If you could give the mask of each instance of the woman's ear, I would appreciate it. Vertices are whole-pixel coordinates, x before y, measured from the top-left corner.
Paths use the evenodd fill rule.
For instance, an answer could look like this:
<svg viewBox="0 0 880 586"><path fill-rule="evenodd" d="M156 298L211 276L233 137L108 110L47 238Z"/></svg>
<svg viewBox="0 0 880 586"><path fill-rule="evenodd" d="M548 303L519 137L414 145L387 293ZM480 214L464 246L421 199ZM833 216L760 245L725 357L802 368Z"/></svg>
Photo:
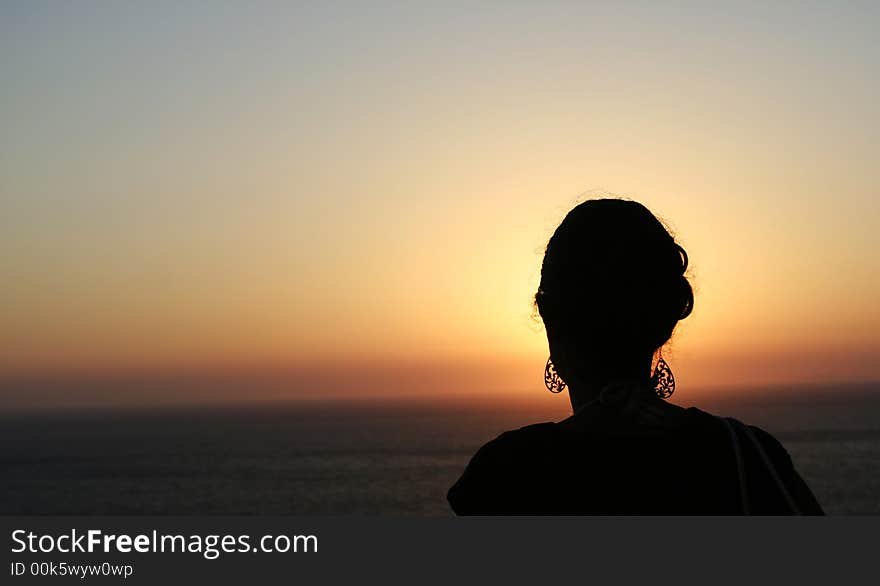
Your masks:
<svg viewBox="0 0 880 586"><path fill-rule="evenodd" d="M569 383L574 375L573 372L573 364L571 360L573 355L568 344L558 338L551 336L548 331L548 344L550 352L550 357L559 376L565 381Z"/></svg>

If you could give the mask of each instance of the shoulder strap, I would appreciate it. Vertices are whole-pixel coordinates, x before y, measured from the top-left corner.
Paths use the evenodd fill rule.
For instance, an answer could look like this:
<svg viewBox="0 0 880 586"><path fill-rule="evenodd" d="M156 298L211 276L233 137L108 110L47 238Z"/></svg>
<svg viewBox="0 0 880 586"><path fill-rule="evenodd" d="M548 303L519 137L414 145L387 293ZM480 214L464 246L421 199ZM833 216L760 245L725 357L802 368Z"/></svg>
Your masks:
<svg viewBox="0 0 880 586"><path fill-rule="evenodd" d="M765 467L773 479L785 501L792 512L796 515L802 514L786 486L779 475L772 461L757 438L752 430L746 425L734 419L730 418L730 420L734 425L743 430L753 445L760 456Z"/></svg>
<svg viewBox="0 0 880 586"><path fill-rule="evenodd" d="M750 511L748 495L745 479L745 468L740 445L738 437L730 421L736 421L729 418L717 417L723 423L729 434L736 463L737 477L741 502L741 510L744 515L749 515Z"/></svg>

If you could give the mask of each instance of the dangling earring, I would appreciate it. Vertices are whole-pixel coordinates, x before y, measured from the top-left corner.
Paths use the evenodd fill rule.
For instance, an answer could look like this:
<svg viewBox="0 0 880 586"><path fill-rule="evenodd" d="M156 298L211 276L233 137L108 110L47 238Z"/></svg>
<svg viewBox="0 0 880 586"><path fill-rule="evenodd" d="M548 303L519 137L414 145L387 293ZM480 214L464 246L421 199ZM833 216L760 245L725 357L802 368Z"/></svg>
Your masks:
<svg viewBox="0 0 880 586"><path fill-rule="evenodd" d="M660 353L651 380L654 391L658 397L665 399L669 398L674 392L675 388L675 379L671 369Z"/></svg>
<svg viewBox="0 0 880 586"><path fill-rule="evenodd" d="M560 393L566 388L566 384L559 375L550 357L548 359L545 367L544 376L544 384L551 393Z"/></svg>

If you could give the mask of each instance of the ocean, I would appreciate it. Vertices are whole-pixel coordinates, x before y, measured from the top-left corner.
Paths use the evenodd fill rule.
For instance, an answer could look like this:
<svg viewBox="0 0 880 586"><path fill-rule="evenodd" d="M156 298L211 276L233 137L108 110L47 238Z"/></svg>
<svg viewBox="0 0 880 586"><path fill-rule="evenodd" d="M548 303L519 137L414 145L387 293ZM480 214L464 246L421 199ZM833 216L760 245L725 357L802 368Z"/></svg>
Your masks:
<svg viewBox="0 0 880 586"><path fill-rule="evenodd" d="M478 446L505 430L565 417L564 401L535 399L534 404L493 402L451 404L422 401L331 403L30 414L0 415L0 515L267 515L308 514L450 516L445 494ZM839 388L814 388L805 393L730 395L697 405L716 413L734 416L772 432L782 443L829 514L880 514L880 389L874 384Z"/></svg>

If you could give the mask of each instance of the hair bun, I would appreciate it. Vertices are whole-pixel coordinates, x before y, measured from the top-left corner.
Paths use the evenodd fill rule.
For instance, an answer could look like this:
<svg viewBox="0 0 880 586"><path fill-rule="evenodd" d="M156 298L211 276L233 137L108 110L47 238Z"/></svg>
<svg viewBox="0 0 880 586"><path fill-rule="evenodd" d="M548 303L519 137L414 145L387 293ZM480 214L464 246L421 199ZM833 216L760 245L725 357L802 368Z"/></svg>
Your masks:
<svg viewBox="0 0 880 586"><path fill-rule="evenodd" d="M673 243L676 249L681 258L681 269L680 274L683 275L687 270L689 263L689 259L687 253L683 247L677 243Z"/></svg>
<svg viewBox="0 0 880 586"><path fill-rule="evenodd" d="M694 301L693 289L690 283L684 275L683 273L679 278L679 285L681 292L681 307L678 320L684 319L690 315L693 309Z"/></svg>

